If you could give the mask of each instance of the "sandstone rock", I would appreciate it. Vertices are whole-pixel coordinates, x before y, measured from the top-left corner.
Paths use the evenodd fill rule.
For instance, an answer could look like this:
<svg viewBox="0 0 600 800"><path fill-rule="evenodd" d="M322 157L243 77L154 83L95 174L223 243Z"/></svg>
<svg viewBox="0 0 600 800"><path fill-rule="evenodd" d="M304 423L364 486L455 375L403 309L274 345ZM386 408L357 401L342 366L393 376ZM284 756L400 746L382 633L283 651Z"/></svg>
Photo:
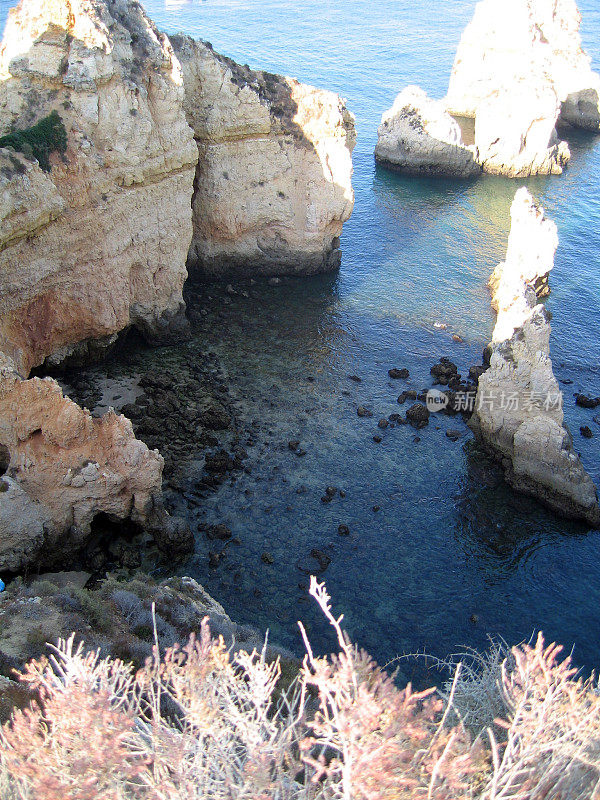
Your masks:
<svg viewBox="0 0 600 800"><path fill-rule="evenodd" d="M190 270L212 273L231 271L246 274L307 274L335 268L339 265L339 239L343 223L351 216L354 199L351 183L352 166L351 153L355 143L354 119L339 96L277 75L253 71L215 53L210 46L182 35L171 38L183 71L187 120L193 129L200 155L193 202L194 234L188 262Z"/></svg>
<svg viewBox="0 0 600 800"><path fill-rule="evenodd" d="M553 372L549 351L550 330L549 315L544 306L537 303L536 287L544 294L558 240L555 225L545 219L543 210L535 206L525 188L517 192L511 211L512 223L506 261L495 270L491 283L493 295L492 303L498 314L493 334L490 366L479 378L475 410L469 423L477 435L502 462L507 480L515 489L534 496L559 513L583 520L595 527L600 525L600 516L596 488L574 450L571 434L565 426L560 389Z"/></svg>
<svg viewBox="0 0 600 800"><path fill-rule="evenodd" d="M0 570L16 572L42 556L55 558L83 545L90 535L95 515L102 513L115 520L130 520L144 527L157 526L159 517L165 513L160 504L163 458L134 437L130 421L110 411L98 420L65 397L55 380L37 378L22 380L3 355L0 361L0 440L9 453L7 472L9 491L0 494Z"/></svg>
<svg viewBox="0 0 600 800"><path fill-rule="evenodd" d="M456 177L469 177L481 173L481 167L475 160L475 148L464 144L460 125L446 111L442 102L430 99L422 89L411 85L398 95L391 109L384 113L378 132L378 140L375 150L375 157L378 162L393 169L419 175L446 175Z"/></svg>
<svg viewBox="0 0 600 800"><path fill-rule="evenodd" d="M600 130L600 113L599 109L600 77L591 70L591 60L583 51L579 30L581 18L574 0L559 0L549 3L544 0L509 0L501 5L493 0L482 0L476 7L474 17L464 32L456 56L451 76L446 103L450 113L471 117L478 115L480 104L502 86L511 91L522 85L553 88L557 96L561 122L593 130Z"/></svg>
<svg viewBox="0 0 600 800"><path fill-rule="evenodd" d="M81 342L109 337L132 323L151 338L164 336L183 311L182 288L186 276L185 263L192 231L190 202L198 153L183 111L182 71L167 38L156 31L138 3L116 0L92 4L84 0L23 0L9 15L0 52L0 135L12 128L25 129L57 110L69 136L65 157L51 156L49 174L19 155L0 150L0 347L13 359L22 375L54 353L64 359Z"/></svg>

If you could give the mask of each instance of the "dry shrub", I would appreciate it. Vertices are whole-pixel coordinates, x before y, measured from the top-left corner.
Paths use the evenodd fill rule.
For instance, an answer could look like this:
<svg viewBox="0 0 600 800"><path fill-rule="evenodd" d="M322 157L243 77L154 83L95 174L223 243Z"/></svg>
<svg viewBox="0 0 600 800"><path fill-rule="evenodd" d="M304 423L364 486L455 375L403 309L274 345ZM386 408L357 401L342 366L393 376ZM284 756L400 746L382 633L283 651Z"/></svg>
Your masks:
<svg viewBox="0 0 600 800"><path fill-rule="evenodd" d="M507 712L502 743L491 730L474 740L460 718L461 666L447 696L398 688L393 679L350 642L332 612L325 588L312 578L311 591L336 633L339 653L329 658L315 657L303 629L307 653L300 676L286 694L276 692L280 664L267 662L264 651L231 655L221 640L212 640L207 621L185 647L171 647L161 659L156 641L153 655L135 675L129 666L74 647L73 638L59 643L50 658L30 663L21 678L41 696L40 704L18 713L0 731L0 800L270 800L400 800L412 798L503 800L581 800L600 797L600 699L591 681L578 679L568 659L558 660L560 649L539 639L535 646L521 645L501 665L498 689ZM466 672L467 684L477 681L475 673ZM469 709L477 694L469 685Z"/></svg>

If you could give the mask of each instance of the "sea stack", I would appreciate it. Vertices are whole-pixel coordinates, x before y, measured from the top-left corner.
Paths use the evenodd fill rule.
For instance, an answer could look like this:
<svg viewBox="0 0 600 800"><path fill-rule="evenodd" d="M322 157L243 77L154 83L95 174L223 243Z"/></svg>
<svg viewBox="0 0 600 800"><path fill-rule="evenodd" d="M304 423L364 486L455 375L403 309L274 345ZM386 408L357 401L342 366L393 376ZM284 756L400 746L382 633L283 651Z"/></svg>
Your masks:
<svg viewBox="0 0 600 800"><path fill-rule="evenodd" d="M560 514L581 520L595 527L600 526L600 511L596 488L574 449L571 435L564 422L562 395L554 374L549 353L550 314L537 298L547 293L548 274L553 267L558 238L555 225L544 217L543 209L536 206L526 188L517 192L511 208L511 227L506 258L495 270L490 281L492 304L498 315L493 334L489 367L479 380L475 409L470 424L477 436L501 461L507 481L517 490L535 497Z"/></svg>
<svg viewBox="0 0 600 800"><path fill-rule="evenodd" d="M415 111L407 115L408 106L404 92L399 95L392 109L383 115L375 157L385 166L410 172L423 151L427 153L427 173L464 177L456 170L454 158L449 158L448 143L453 145L453 154L472 152L474 163L484 172L512 177L525 177L536 174L560 174L570 158L568 144L560 139L558 131L564 125L600 132L600 76L592 71L590 58L583 51L579 30L581 18L573 0L559 0L551 4L541 0L510 0L500 6L495 0L483 0L477 6L472 20L464 31L457 51L446 98L436 102L422 95ZM433 127L430 123L415 125L413 120L427 118L419 109L436 109L435 115L444 124Z"/></svg>

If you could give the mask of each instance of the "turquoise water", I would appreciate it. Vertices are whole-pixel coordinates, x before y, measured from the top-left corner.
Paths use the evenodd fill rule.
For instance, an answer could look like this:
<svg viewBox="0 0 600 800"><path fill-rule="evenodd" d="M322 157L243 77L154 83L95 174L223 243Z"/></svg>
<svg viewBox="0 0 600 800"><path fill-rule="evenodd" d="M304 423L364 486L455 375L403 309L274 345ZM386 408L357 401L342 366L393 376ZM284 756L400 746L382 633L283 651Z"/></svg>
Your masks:
<svg viewBox="0 0 600 800"><path fill-rule="evenodd" d="M357 117L358 142L354 155L355 211L342 236L343 260L339 274L262 287L223 306L223 287L209 287L198 301L207 311L188 346L145 352L111 368L128 376L151 367L180 372L197 349L215 350L224 365L242 417L256 429L256 445L248 448L251 472L226 485L200 505L174 500L191 522L226 522L240 539L217 570L208 569L208 543L199 534L197 556L181 570L195 575L236 620L270 628L274 640L300 650L295 619L305 619L319 648L332 644L306 596L307 577L301 570L312 547L324 550L333 558L324 578L351 635L383 663L398 653L422 650L442 657L462 645L484 647L488 632L516 642L539 629L570 647L573 643L579 665L600 666L600 534L566 522L506 489L495 470L473 450L468 431L457 419L435 419L418 437L407 426L378 431L376 420L400 409L394 399L405 384L387 377L390 366L409 367L411 389L431 386L429 367L442 355L450 356L464 372L479 359L494 323L485 282L505 251L511 201L520 183L491 177L460 183L399 177L376 168L372 156L380 116L402 87L415 82L435 96L443 96L458 40L476 5L464 0L394 2L357 0L293 3L282 0L213 0L169 3L147 0L145 6L160 28L199 36L242 63L283 73L342 94ZM552 352L557 377L574 381L565 388L566 415L587 469L600 482L600 427L591 422L592 414L575 407L570 391L600 392L600 138L576 133L570 139L573 161L564 176L525 182L559 227L560 241L548 304L554 314ZM585 46L600 70L600 12L594 0L580 2ZM324 505L320 499L328 484L344 489L346 496ZM286 445L299 438L308 454L298 459ZM374 409L373 419L358 419L355 408L362 403ZM579 437L579 425L590 424L596 435L591 441ZM448 428L460 428L464 436L454 444L444 435ZM339 523L350 526L350 537L337 536ZM272 566L260 560L266 550L274 557ZM352 373L362 377L360 385L347 379Z"/></svg>

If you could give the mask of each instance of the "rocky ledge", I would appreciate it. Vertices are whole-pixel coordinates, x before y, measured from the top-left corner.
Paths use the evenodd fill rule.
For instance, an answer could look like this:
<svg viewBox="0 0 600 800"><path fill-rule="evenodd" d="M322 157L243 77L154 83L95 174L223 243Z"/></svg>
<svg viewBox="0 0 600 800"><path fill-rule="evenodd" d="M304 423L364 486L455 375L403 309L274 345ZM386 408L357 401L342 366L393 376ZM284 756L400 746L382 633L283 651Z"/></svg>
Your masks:
<svg viewBox="0 0 600 800"><path fill-rule="evenodd" d="M497 267L491 278L492 304L498 314L489 353L489 367L479 378L475 408L470 424L476 435L501 461L507 481L517 490L535 497L560 514L582 520L595 527L600 527L600 511L596 488L574 449L571 435L564 422L562 397L549 354L550 316L544 305L537 302L539 296L547 293L547 277L553 266L558 239L555 225L544 217L544 211L535 205L526 188L517 191L511 210L511 227L506 260Z"/></svg>
<svg viewBox="0 0 600 800"><path fill-rule="evenodd" d="M535 174L560 174L570 158L568 144L559 138L557 127L567 125L600 132L600 76L592 71L590 58L583 51L579 30L581 18L573 0L560 0L550 5L543 0L511 0L501 6L494 0L483 0L477 6L472 20L463 33L456 56L446 98L436 102L411 88L399 95L392 109L383 115L375 156L380 163L398 170L466 177L480 171L512 177L523 177Z"/></svg>

